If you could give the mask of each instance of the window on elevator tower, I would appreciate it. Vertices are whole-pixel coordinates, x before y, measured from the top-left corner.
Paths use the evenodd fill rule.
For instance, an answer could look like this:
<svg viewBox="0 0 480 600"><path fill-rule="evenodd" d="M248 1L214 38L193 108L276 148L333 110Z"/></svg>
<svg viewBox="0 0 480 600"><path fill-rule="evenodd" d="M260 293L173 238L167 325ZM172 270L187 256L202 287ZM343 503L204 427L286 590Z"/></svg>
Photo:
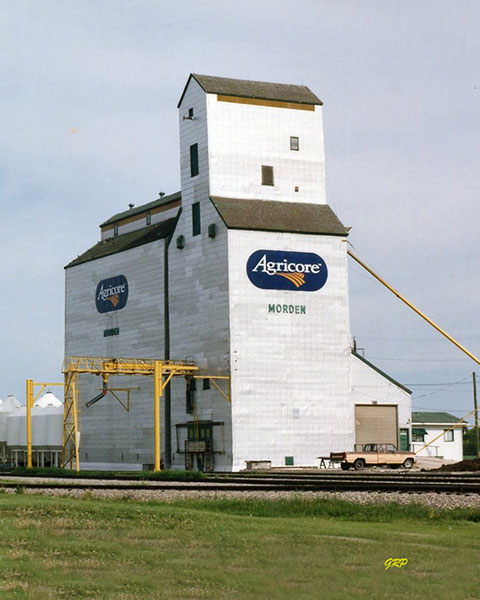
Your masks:
<svg viewBox="0 0 480 600"><path fill-rule="evenodd" d="M197 202L192 204L192 235L195 236L200 234L201 232L200 208L200 204L201 203Z"/></svg>
<svg viewBox="0 0 480 600"><path fill-rule="evenodd" d="M268 166L262 165L262 185L266 185L273 186L274 184L274 177L273 166Z"/></svg>
<svg viewBox="0 0 480 600"><path fill-rule="evenodd" d="M198 143L197 143L190 146L190 163L191 177L193 177L199 174L198 148Z"/></svg>

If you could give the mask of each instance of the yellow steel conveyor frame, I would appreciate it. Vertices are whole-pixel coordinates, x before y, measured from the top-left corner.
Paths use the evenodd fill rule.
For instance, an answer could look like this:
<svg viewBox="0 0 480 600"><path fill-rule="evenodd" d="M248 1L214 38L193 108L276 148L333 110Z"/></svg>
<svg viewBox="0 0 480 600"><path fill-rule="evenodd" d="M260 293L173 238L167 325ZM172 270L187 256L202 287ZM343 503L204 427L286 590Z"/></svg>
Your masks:
<svg viewBox="0 0 480 600"><path fill-rule="evenodd" d="M65 377L65 394L63 440L62 467L69 465L71 469L79 470L80 427L78 406L79 388L79 374L93 374L102 376L104 389L106 392L109 377L113 375L154 376L154 471L160 471L161 465L160 426L160 400L166 387L174 377L191 377L211 380L214 385L227 401L230 401L230 377L214 375L194 375L199 370L198 366L177 361L134 358L69 357L64 360L63 372ZM228 380L228 390L227 395L214 380Z"/></svg>

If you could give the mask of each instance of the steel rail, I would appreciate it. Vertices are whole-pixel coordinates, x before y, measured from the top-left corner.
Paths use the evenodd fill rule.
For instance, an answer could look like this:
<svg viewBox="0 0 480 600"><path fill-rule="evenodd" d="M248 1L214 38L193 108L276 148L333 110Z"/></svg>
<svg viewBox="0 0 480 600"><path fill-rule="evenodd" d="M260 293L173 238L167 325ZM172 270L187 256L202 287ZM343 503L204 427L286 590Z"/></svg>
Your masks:
<svg viewBox="0 0 480 600"><path fill-rule="evenodd" d="M294 491L298 492L307 491L370 491L393 492L417 492L480 493L480 481L457 477L440 479L427 477L405 480L400 477L394 479L382 480L365 476L360 478L350 477L329 477L303 481L290 479L262 481L228 481L222 482L217 480L205 481L192 481L173 482L169 481L135 482L130 481L105 483L97 481L81 482L63 482L48 480L41 482L30 482L23 479L6 481L0 481L0 488L20 488L36 490L56 489L61 490L97 490L120 491L180 491L187 492L191 491L240 492L265 491Z"/></svg>

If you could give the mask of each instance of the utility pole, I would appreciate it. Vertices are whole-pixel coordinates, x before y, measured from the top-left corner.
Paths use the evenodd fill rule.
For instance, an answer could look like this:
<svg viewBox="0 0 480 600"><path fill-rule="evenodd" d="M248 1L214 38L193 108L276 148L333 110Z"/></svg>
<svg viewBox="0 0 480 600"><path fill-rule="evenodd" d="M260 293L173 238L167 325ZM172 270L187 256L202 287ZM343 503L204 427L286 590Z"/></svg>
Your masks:
<svg viewBox="0 0 480 600"><path fill-rule="evenodd" d="M476 434L476 456L479 457L480 455L480 439L479 424L477 404L477 393L476 380L476 376L475 372L472 373L473 381L473 389L475 416L475 421L474 419Z"/></svg>

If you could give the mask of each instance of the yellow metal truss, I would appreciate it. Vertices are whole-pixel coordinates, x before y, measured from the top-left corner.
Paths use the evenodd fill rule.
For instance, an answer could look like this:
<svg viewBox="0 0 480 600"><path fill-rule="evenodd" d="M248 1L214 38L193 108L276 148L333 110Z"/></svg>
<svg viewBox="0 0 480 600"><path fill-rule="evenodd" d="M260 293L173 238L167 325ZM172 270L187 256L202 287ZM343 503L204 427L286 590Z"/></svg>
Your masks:
<svg viewBox="0 0 480 600"><path fill-rule="evenodd" d="M227 379L230 383L230 377L213 375L209 376L195 376L198 366L178 361L134 358L76 357L66 357L63 367L63 371L65 378L65 397L62 466L70 465L71 469L79 470L80 425L79 412L79 375L88 373L102 376L105 390L110 375L121 375L154 376L154 448L155 452L154 471L160 471L160 398L173 377L179 376L183 377L190 376L210 379L214 385L226 400L230 402L230 384L227 394L216 384L215 379Z"/></svg>

